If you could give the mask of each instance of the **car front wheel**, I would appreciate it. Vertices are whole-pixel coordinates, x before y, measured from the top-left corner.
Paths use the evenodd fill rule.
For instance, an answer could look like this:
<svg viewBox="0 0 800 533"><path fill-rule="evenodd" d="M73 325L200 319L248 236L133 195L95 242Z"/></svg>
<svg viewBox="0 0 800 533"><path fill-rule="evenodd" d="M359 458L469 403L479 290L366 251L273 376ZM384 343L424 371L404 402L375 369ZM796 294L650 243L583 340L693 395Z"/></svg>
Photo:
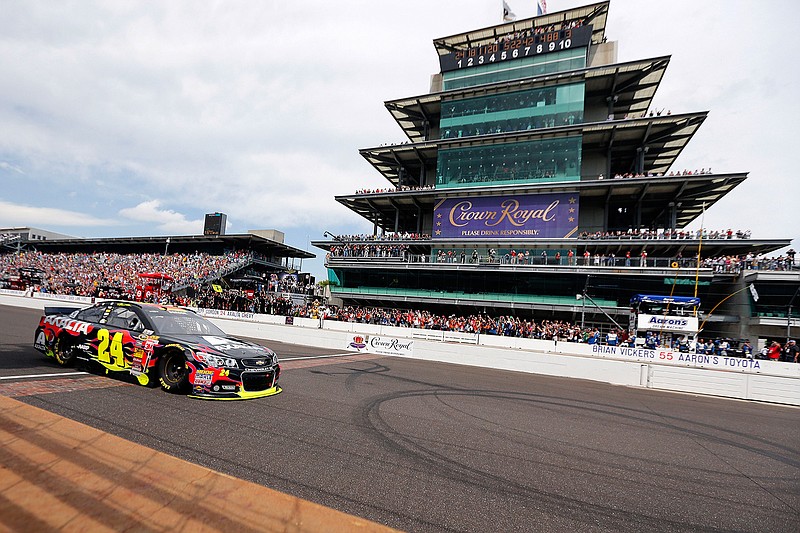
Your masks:
<svg viewBox="0 0 800 533"><path fill-rule="evenodd" d="M187 367L185 357L183 353L176 351L169 351L161 356L158 367L159 373L159 381L163 389L170 392L184 392L188 390L189 386L189 371Z"/></svg>

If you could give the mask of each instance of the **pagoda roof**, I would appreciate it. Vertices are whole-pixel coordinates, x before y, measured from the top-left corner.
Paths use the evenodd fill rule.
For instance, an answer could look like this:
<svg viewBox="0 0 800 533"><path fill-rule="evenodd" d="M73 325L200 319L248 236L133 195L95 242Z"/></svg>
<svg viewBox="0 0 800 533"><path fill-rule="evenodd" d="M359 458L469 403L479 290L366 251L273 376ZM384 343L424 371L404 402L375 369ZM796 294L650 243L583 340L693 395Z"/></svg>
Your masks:
<svg viewBox="0 0 800 533"><path fill-rule="evenodd" d="M397 219L401 231L416 231L418 217L433 210L434 206L443 198L460 197L543 194L577 192L582 199L594 197L612 202L616 199L625 199L640 205L642 226L649 227L655 220L662 220L671 202L676 206L676 227L683 228L702 214L704 208L709 208L747 178L747 173L703 174L672 176L653 176L618 179L589 179L573 182L541 183L522 185L511 185L403 191L336 196L336 200L359 215L383 228L392 229Z"/></svg>
<svg viewBox="0 0 800 533"><path fill-rule="evenodd" d="M544 14L540 16L528 18L445 37L434 39L433 43L440 56L477 46L493 43L501 37L513 33L525 31L537 27L545 27L553 25L559 25L565 22L582 20L584 25L593 25L592 44L598 44L605 41L605 29L610 1L606 1L562 11Z"/></svg>
<svg viewBox="0 0 800 533"><path fill-rule="evenodd" d="M638 148L644 150L644 171L665 174L707 116L707 112L690 113L616 120L561 126L544 129L502 133L369 148L360 150L361 155L379 172L396 187L400 185L400 174L401 168L410 179L424 174L426 169L435 168L439 149L457 148L578 136L582 136L582 148L584 152L591 151L605 154L611 161L611 174L633 172ZM407 181L401 185L423 185L422 183Z"/></svg>
<svg viewBox="0 0 800 533"><path fill-rule="evenodd" d="M267 256L310 259L316 257L312 253L251 233L245 234L207 235L117 237L105 238L76 238L42 241L31 241L30 245L43 252L89 253L98 252L137 253L162 253L168 248L171 252L190 253L198 251L213 254L220 254L229 249L245 249L261 253Z"/></svg>
<svg viewBox="0 0 800 533"><path fill-rule="evenodd" d="M622 63L585 68L565 72L470 87L463 89L439 92L388 101L383 103L412 142L424 142L426 134L426 124L438 123L441 115L441 103L443 99L464 99L584 81L586 85L586 100L616 96L618 99L614 106L616 114L623 115L644 113L650 106L653 97L662 79L669 62L670 55Z"/></svg>

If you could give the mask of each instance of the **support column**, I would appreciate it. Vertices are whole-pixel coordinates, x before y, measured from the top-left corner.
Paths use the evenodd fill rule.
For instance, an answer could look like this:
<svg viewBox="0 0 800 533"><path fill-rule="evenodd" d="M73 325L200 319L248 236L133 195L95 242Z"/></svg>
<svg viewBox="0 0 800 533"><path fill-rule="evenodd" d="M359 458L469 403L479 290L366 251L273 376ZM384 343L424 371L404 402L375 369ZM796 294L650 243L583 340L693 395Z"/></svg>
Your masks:
<svg viewBox="0 0 800 533"><path fill-rule="evenodd" d="M675 230L677 225L677 218L678 204L671 202L669 205L669 214L670 218L669 223L669 227L673 230Z"/></svg>
<svg viewBox="0 0 800 533"><path fill-rule="evenodd" d="M643 149L640 147L636 149L636 158L634 166L634 174L639 174L642 172L644 156Z"/></svg>
<svg viewBox="0 0 800 533"><path fill-rule="evenodd" d="M609 120L613 120L614 116L614 112L615 104L618 100L619 96L617 95L612 95L608 97L607 96L606 101L608 105L607 111L607 116Z"/></svg>

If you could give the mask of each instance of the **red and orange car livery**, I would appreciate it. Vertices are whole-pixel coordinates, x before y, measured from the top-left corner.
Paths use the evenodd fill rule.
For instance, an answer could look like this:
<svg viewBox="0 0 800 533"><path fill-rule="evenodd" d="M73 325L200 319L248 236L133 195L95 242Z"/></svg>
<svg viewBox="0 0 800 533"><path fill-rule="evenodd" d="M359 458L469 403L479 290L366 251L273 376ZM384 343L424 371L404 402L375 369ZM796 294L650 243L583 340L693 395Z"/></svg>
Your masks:
<svg viewBox="0 0 800 533"><path fill-rule="evenodd" d="M187 309L175 307L124 301L107 301L83 309L47 307L35 333L34 347L64 366L80 362L100 365L108 371L132 374L142 386L158 382L167 391L188 392L191 397L210 399L250 399L278 394L281 390L277 383L280 375L280 367L276 353L258 344L230 337L208 320Z"/></svg>

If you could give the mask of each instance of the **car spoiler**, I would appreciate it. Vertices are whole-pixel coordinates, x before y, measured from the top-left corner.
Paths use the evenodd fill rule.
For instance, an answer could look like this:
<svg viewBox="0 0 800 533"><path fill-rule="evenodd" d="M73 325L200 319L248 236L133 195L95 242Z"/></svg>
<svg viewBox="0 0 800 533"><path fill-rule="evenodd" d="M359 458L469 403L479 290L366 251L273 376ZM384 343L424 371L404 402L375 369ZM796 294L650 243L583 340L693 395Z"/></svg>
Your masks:
<svg viewBox="0 0 800 533"><path fill-rule="evenodd" d="M56 307L44 306L44 312L45 316L54 315L67 315L75 311L80 309L80 307Z"/></svg>

